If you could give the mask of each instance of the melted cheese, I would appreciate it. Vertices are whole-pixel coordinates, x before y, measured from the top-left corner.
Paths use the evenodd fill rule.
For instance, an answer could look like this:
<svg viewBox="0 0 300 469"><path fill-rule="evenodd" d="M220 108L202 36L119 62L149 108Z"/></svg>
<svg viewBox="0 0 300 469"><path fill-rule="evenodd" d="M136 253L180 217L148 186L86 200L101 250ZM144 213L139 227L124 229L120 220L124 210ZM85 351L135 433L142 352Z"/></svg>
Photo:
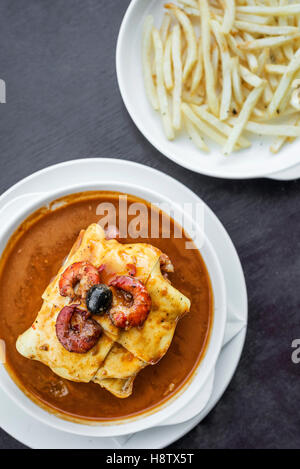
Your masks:
<svg viewBox="0 0 300 469"><path fill-rule="evenodd" d="M167 351L172 341L177 322L190 308L190 301L170 284L162 275L160 269L160 250L148 244L139 243L133 244L122 244L115 240L106 241L103 229L98 224L91 224L86 231L81 232L63 265L42 296L44 303L32 327L22 334L17 341L17 350L25 357L43 362L59 376L73 381L84 382L94 381L119 398L128 397L132 392L134 380L139 371L148 365L157 363ZM55 326L57 316L63 307L69 304L69 299L61 296L59 292L59 280L61 275L70 264L86 260L98 268L105 264L105 275L113 274L128 275L128 266L135 265L136 269L135 277L144 283L151 297L152 305L149 315L141 328L133 328L127 331L122 331L113 325L108 315L94 317L102 326L103 332L96 346L84 354L70 353L61 345L56 336ZM114 304L120 300L114 295ZM82 308L86 308L85 304L81 303Z"/></svg>

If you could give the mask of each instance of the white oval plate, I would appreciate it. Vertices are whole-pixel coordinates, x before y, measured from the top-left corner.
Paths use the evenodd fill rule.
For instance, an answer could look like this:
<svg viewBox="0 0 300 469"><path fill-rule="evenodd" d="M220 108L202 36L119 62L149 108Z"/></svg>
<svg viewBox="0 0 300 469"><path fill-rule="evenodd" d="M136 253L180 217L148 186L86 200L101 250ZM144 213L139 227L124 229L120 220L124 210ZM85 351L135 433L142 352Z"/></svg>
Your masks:
<svg viewBox="0 0 300 469"><path fill-rule="evenodd" d="M118 39L116 56L117 76L121 94L126 107L131 117L141 132L151 144L167 157L183 167L205 175L223 178L238 179L245 179L268 176L272 177L272 173L277 173L287 169L299 162L299 141L287 145L276 156L269 152L270 138L254 137L252 147L227 157L222 156L219 148L212 146L212 151L207 155L196 148L186 135L182 135L172 142L166 139L163 131L159 114L152 109L146 97L143 80L141 54L141 42L144 19L149 14L154 15L155 23L159 27L163 14L163 6L166 0L132 0L122 22Z"/></svg>
<svg viewBox="0 0 300 469"><path fill-rule="evenodd" d="M22 410L1 391L0 408L0 426L14 437L30 447L38 448L119 448L117 440L111 438L85 437L59 431L36 420ZM204 418L220 398L230 381L238 363L245 339L246 329L244 329L223 348L216 367L216 375L213 393L208 403L203 411L187 422L177 425L168 426L152 429L137 433L124 444L124 448L160 448L166 446L179 438ZM58 188L63 180L67 180L68 185L89 182L100 183L104 160L98 159L86 159L56 165L36 173L18 183L0 197L0 208L9 203L17 197L34 192L41 192ZM211 210L204 203L205 215L205 230L217 253L225 275L226 287L231 306L247 321L247 296L245 282L240 262L234 247L226 231ZM134 178L134 168L142 168L156 177L160 187L167 185L172 188L174 194L192 204L199 203L200 199L192 192L174 179L152 169L133 163L116 160L111 160L111 166L116 169L116 165L123 164L123 171L117 176L127 178L121 174L131 174Z"/></svg>
<svg viewBox="0 0 300 469"><path fill-rule="evenodd" d="M268 176L268 178L280 181L287 181L296 180L300 178L300 164L298 164L278 173L274 173L270 176Z"/></svg>

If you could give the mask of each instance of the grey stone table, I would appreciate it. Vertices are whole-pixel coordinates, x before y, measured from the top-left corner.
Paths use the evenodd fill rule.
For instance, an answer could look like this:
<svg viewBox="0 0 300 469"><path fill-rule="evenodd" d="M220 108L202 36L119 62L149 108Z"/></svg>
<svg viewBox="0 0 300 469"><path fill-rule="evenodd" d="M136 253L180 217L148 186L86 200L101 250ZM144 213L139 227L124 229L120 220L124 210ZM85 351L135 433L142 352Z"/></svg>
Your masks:
<svg viewBox="0 0 300 469"><path fill-rule="evenodd" d="M99 156L123 158L140 162L166 172L192 189L211 207L226 227L238 250L245 272L249 295L249 328L244 352L238 369L228 389L219 404L200 425L174 444L172 448L296 448L300 446L300 414L298 400L300 389L300 367L291 362L291 343L294 338L300 338L300 306L299 207L300 181L283 183L267 180L231 181L214 179L192 173L172 163L154 149L137 130L124 107L118 89L115 70L115 48L118 30L129 0L26 0L0 0L0 77L7 83L7 104L0 105L0 193L4 191L17 181L35 171L49 165L70 159ZM19 448L24 447L0 429L0 448Z"/></svg>

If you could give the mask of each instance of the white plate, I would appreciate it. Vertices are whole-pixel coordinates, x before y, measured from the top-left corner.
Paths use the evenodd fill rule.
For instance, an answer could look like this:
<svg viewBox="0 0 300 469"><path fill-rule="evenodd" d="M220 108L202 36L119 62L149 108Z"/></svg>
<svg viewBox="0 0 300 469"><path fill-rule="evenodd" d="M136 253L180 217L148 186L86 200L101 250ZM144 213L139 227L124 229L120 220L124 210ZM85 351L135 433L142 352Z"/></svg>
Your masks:
<svg viewBox="0 0 300 469"><path fill-rule="evenodd" d="M141 53L141 42L144 19L149 14L154 15L156 26L160 25L165 0L132 0L122 23L117 44L116 60L118 81L123 100L131 117L141 132L161 153L181 166L200 173L216 177L244 179L268 176L287 169L299 162L299 141L285 146L279 154L275 155L269 152L270 139L266 138L255 137L251 148L239 152L228 157L224 157L216 146L209 154L205 154L198 150L187 137L183 135L171 143L164 136L159 114L151 109L146 96L143 83Z"/></svg>
<svg viewBox="0 0 300 469"><path fill-rule="evenodd" d="M114 448L118 446L113 439L76 436L56 430L30 417L1 392L0 407L0 423L3 429L30 447L39 448ZM185 423L148 430L136 434L128 441L124 447L129 448L160 448L166 446L186 433L204 417L220 398L227 386L235 370L243 347L246 330L244 329L223 349L218 361L216 369L216 378L214 390L208 404L200 415ZM67 180L69 185L83 184L89 182L99 183L103 174L103 163L109 161L98 159L88 159L69 162L47 168L21 181L0 197L0 208L17 197L29 193L47 191L50 187L54 190L59 188L62 180ZM231 305L239 312L241 317L247 320L247 296L243 272L235 249L227 233L210 209L205 204L205 230L215 248L225 274L226 286ZM135 169L140 171L144 169L148 174L152 174L160 187L171 186L178 197L182 196L187 201L193 203L199 203L199 198L187 188L173 179L152 169L133 163L116 160L109 160L110 164L115 170L122 165L122 170L118 174L118 179L122 179L125 173L130 174L134 177Z"/></svg>

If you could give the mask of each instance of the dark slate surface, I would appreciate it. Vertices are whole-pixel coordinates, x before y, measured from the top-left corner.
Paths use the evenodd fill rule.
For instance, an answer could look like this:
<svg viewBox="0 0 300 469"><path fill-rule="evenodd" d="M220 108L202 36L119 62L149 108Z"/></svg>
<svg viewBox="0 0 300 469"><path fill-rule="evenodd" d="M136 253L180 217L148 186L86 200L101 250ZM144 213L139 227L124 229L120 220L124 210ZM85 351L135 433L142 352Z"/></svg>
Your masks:
<svg viewBox="0 0 300 469"><path fill-rule="evenodd" d="M298 394L300 390L300 367L291 363L291 341L300 336L299 299L300 269L299 248L299 204L300 182L283 183L265 180L239 181L223 181L195 174L177 166L158 153L136 129L125 109L118 91L115 70L115 48L118 30L129 0L26 0L0 0L0 76L7 84L7 105L0 105L0 193L4 191L20 179L45 166L70 159L99 156L124 158L140 162L162 170L181 181L202 197L222 221L236 245L244 267L249 293L249 329L245 349L236 374L223 398L204 422L175 444L171 448L295 448L300 446ZM21 448L22 446L0 429L0 448Z"/></svg>

